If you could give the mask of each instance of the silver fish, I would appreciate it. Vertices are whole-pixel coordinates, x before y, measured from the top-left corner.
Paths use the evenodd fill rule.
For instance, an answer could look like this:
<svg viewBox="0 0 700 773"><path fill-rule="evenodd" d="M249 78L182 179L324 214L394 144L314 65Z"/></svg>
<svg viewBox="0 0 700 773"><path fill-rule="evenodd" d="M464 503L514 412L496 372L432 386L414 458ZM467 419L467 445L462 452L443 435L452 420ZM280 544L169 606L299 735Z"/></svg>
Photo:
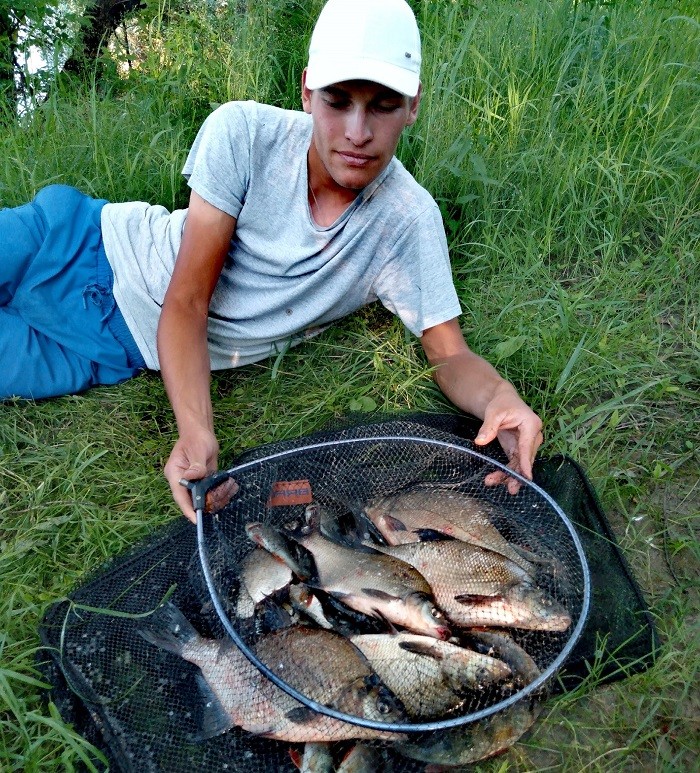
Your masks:
<svg viewBox="0 0 700 773"><path fill-rule="evenodd" d="M368 729L335 719L307 708L276 686L257 669L230 640L213 640L202 637L175 606L168 603L155 612L139 629L141 636L153 644L176 654L199 667L198 682L206 700L205 721L201 738L211 737L238 725L253 734L294 743L319 742L359 739L396 738L396 734ZM383 686L354 647L339 634L319 629L294 626L263 636L254 647L257 657L309 699L351 715L387 722L403 722L406 713L393 695Z"/></svg>
<svg viewBox="0 0 700 773"><path fill-rule="evenodd" d="M332 748L329 743L318 743L310 742L305 744L301 752L296 749L290 750L290 756L295 766L299 769L300 773L333 773L334 767Z"/></svg>
<svg viewBox="0 0 700 773"><path fill-rule="evenodd" d="M520 567L499 553L455 539L401 544L393 546L376 546L376 550L405 562L417 569L429 582L434 592L438 593L436 585L441 584L462 595L485 596L496 596L517 585L530 583L529 577Z"/></svg>
<svg viewBox="0 0 700 773"><path fill-rule="evenodd" d="M503 556L456 540L414 543L392 546L376 546L376 550L406 562L415 567L429 582L438 605L455 625L465 627L477 626L514 627L533 630L566 631L571 623L571 617L562 605L538 588L531 586L522 576L522 570Z"/></svg>
<svg viewBox="0 0 700 773"><path fill-rule="evenodd" d="M358 550L341 545L322 535L313 520L304 527L289 535L312 556L316 575L310 578L308 569L299 570L294 556L290 558L288 549L277 555L284 560L289 560L292 569L311 587L316 587L340 600L349 607L365 615L382 618L396 625L440 639L448 639L451 634L442 615L435 606L428 582L416 569L404 562L370 549ZM268 530L256 523L256 529L261 538ZM265 547L273 552L276 546L265 543Z"/></svg>
<svg viewBox="0 0 700 773"><path fill-rule="evenodd" d="M240 585L236 607L236 615L240 618L251 618L255 611L255 605L289 585L292 579L292 573L289 567L262 547L258 547L249 553L241 562L239 571Z"/></svg>
<svg viewBox="0 0 700 773"><path fill-rule="evenodd" d="M471 544L497 552L514 562L532 579L535 575L534 562L539 561L535 554L508 541L493 524L490 515L493 506L457 490L436 486L418 486L403 492L371 502L364 507L364 511L390 545L403 544L420 541L420 530L430 529Z"/></svg>
<svg viewBox="0 0 700 773"><path fill-rule="evenodd" d="M351 636L350 641L361 651L384 684L400 699L409 715L418 718L437 718L461 705L467 692L486 688L511 676L511 669L499 659L450 643L415 634L400 633Z"/></svg>

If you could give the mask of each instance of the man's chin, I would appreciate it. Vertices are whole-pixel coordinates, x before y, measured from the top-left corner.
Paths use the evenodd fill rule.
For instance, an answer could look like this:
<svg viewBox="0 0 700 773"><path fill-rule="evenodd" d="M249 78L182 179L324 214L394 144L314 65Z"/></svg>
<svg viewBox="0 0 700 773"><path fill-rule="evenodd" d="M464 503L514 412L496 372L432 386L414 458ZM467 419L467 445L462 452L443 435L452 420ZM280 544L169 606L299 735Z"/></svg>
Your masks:
<svg viewBox="0 0 700 773"><path fill-rule="evenodd" d="M375 180L379 173L374 170L364 170L361 174L355 171L350 173L347 172L341 173L334 177L336 183L347 190L358 192Z"/></svg>

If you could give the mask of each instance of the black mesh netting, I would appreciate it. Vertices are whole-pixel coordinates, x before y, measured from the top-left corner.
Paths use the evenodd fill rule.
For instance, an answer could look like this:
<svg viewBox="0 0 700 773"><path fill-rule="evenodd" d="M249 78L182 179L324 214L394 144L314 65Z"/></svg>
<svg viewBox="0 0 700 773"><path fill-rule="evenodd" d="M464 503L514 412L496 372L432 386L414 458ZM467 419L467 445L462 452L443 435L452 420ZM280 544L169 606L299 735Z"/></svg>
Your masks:
<svg viewBox="0 0 700 773"><path fill-rule="evenodd" d="M203 572L194 528L183 520L160 532L47 611L40 633L50 658L43 663L61 714L107 754L114 770L291 770L315 764L333 770L352 764L401 771L423 770L426 763L468 763L488 756L515 742L533 723L544 695L583 677L596 657L604 663L601 676L647 665L655 633L640 596L612 540L595 497L581 471L567 458L537 461L534 480L551 497L528 485L513 497L502 486L485 487L483 477L497 468L482 458L454 448L473 435L475 424L458 416L412 417L325 432L250 451L237 461L233 475L239 490L224 509L204 519L200 543L207 571ZM575 523L591 567L593 600L590 618L576 643L583 622L585 567L570 529L552 498ZM261 664L309 700L305 706L275 686L231 642L226 625ZM360 725L314 711L311 705L357 719ZM440 730L396 734L397 726L427 728L436 723ZM573 645L565 671L555 680L562 659ZM411 570L397 576L397 559ZM501 459L494 446L483 453Z"/></svg>

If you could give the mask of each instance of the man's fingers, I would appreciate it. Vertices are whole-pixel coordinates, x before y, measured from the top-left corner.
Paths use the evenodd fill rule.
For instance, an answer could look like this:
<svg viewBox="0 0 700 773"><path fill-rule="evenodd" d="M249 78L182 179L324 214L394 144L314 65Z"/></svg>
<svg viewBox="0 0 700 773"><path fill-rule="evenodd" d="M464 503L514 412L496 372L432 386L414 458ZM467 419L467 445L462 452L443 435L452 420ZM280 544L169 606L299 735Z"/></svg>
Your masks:
<svg viewBox="0 0 700 773"><path fill-rule="evenodd" d="M193 507L190 490L184 486L179 481L175 483L170 483L171 490L176 504L181 510L184 516L193 523L196 523L196 514Z"/></svg>
<svg viewBox="0 0 700 773"><path fill-rule="evenodd" d="M518 446L519 470L524 477L532 480L532 467L538 448L543 444L543 435L541 430L537 430L534 434L523 434L519 437Z"/></svg>
<svg viewBox="0 0 700 773"><path fill-rule="evenodd" d="M509 475L505 472L498 470L487 475L484 479L484 484L489 487L494 487L498 485L504 484L510 494L517 494L521 487L521 482L512 476Z"/></svg>
<svg viewBox="0 0 700 773"><path fill-rule="evenodd" d="M487 425L485 422L480 428L474 441L476 445L486 445L492 441L497 437L498 427L494 425Z"/></svg>
<svg viewBox="0 0 700 773"><path fill-rule="evenodd" d="M194 462L189 465L189 467L181 472L180 477L186 480L197 480L205 477L208 473L207 467L203 464Z"/></svg>

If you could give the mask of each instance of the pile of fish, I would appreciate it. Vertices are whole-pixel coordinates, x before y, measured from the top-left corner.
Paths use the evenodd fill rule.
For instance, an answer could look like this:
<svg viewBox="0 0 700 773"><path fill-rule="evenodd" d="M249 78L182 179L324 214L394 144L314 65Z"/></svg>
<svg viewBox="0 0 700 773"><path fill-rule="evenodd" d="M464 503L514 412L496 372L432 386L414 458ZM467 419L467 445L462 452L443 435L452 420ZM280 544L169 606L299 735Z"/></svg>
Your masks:
<svg viewBox="0 0 700 773"><path fill-rule="evenodd" d="M233 605L240 629L248 632L254 654L280 677L313 702L346 714L382 723L413 724L464 716L514 694L541 675L536 661L513 636L519 631L541 632L542 636L561 634L571 627L570 613L550 594L541 578L556 574L552 561L506 539L494 524L490 506L453 488L423 485L365 503L362 509L341 520L317 503L306 506L303 516L276 529L255 521L244 526L253 546L239 566L239 584ZM392 770L387 748L437 768L467 764L497 754L515 742L534 722L539 708L536 693L483 721L418 735L362 727L310 709L270 682L229 640L207 640L200 635L177 608L167 603L139 631L151 643L177 654L200 667L199 683L206 705L202 739L237 726L255 735L299 745L289 749L293 761L302 771L357 771Z"/></svg>

